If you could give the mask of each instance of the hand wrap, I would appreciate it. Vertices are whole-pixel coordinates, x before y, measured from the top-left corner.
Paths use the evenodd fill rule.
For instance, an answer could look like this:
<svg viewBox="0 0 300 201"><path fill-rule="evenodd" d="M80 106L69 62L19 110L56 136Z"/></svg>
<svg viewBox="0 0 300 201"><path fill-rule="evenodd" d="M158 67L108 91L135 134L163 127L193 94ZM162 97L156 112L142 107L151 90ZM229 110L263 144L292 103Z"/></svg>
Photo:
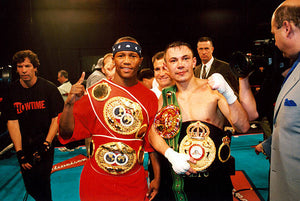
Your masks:
<svg viewBox="0 0 300 201"><path fill-rule="evenodd" d="M207 79L209 80L208 82L212 89L215 90L215 89L219 91L226 99L228 103L229 104L233 104L237 99L236 94L235 96L234 92L228 84L222 75L218 73L214 73Z"/></svg>
<svg viewBox="0 0 300 201"><path fill-rule="evenodd" d="M190 158L189 155L184 154L180 153L177 152L170 148L168 148L164 154L165 156L169 161L172 165L173 170L178 174L183 174L187 172L190 168L190 164L187 162Z"/></svg>
<svg viewBox="0 0 300 201"><path fill-rule="evenodd" d="M16 154L18 161L20 165L27 163L28 163L27 159L25 157L24 151L22 150L18 151L17 150Z"/></svg>

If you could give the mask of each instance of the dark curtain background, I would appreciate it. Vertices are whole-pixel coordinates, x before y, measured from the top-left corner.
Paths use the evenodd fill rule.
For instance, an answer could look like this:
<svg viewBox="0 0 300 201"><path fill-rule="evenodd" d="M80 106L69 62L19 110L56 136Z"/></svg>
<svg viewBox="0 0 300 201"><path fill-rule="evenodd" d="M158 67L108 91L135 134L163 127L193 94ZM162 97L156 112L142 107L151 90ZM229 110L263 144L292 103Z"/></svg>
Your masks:
<svg viewBox="0 0 300 201"><path fill-rule="evenodd" d="M69 72L71 82L76 82L82 71L90 72L92 65L96 63L99 57L110 51L112 45L117 38L128 35L135 37L141 44L143 49L144 61L142 67L151 67L151 57L157 52L163 50L168 43L177 40L181 40L190 43L196 52L196 41L201 36L210 36L214 39L215 57L228 61L232 52L237 50L246 51L251 51L254 40L270 38L270 21L273 10L283 1L275 0L178 0L86 0L0 0L0 15L1 35L0 66L10 64L13 55L17 50L30 49L38 54L41 64L39 71L39 75L57 84L57 72L62 68Z"/></svg>

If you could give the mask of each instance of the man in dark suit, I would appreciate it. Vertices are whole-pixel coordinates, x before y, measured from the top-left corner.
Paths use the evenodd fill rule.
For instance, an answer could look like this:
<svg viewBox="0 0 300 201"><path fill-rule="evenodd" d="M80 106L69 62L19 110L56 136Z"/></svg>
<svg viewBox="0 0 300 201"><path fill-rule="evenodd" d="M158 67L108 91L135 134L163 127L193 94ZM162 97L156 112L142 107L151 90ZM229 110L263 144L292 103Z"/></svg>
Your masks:
<svg viewBox="0 0 300 201"><path fill-rule="evenodd" d="M214 73L220 73L235 92L237 95L239 91L238 81L236 77L231 70L229 64L226 62L217 59L213 57L214 46L213 45L212 39L209 37L202 37L198 39L197 45L197 49L199 56L201 60L201 64L195 67L194 72L195 76L199 78L205 79L212 75Z"/></svg>
<svg viewBox="0 0 300 201"><path fill-rule="evenodd" d="M258 117L258 113L256 107L256 102L252 93L249 81L249 75L245 77L241 77L237 78L230 68L229 63L219 60L213 57L214 46L211 37L199 37L197 44L197 49L199 56L201 60L201 64L195 67L194 71L195 77L206 79L215 73L220 73L224 77L226 81L234 91L236 95L238 95L240 102L246 111L248 115L250 121L254 120Z"/></svg>

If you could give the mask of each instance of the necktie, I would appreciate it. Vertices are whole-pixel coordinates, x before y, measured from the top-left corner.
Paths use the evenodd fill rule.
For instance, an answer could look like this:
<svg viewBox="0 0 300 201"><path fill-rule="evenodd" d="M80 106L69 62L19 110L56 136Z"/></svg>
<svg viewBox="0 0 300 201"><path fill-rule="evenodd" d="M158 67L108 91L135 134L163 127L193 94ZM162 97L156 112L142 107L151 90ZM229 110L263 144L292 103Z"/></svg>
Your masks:
<svg viewBox="0 0 300 201"><path fill-rule="evenodd" d="M207 75L206 69L206 65L203 66L202 79L206 79L206 73Z"/></svg>

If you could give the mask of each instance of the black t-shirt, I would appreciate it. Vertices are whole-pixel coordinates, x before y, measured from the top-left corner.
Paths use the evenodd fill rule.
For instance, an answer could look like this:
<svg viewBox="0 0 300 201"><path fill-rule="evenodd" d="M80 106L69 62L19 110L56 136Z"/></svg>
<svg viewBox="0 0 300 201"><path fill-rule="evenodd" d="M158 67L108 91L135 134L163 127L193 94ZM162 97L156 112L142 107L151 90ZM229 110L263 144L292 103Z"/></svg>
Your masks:
<svg viewBox="0 0 300 201"><path fill-rule="evenodd" d="M28 88L23 88L19 80L13 83L10 87L6 110L7 108L6 116L7 120L18 120L22 137L22 142L23 150L29 149L34 150L38 145L44 141L48 133L52 118L57 116L62 111L64 103L62 97L57 88L53 83L42 78L38 77L37 81L32 87Z"/></svg>

